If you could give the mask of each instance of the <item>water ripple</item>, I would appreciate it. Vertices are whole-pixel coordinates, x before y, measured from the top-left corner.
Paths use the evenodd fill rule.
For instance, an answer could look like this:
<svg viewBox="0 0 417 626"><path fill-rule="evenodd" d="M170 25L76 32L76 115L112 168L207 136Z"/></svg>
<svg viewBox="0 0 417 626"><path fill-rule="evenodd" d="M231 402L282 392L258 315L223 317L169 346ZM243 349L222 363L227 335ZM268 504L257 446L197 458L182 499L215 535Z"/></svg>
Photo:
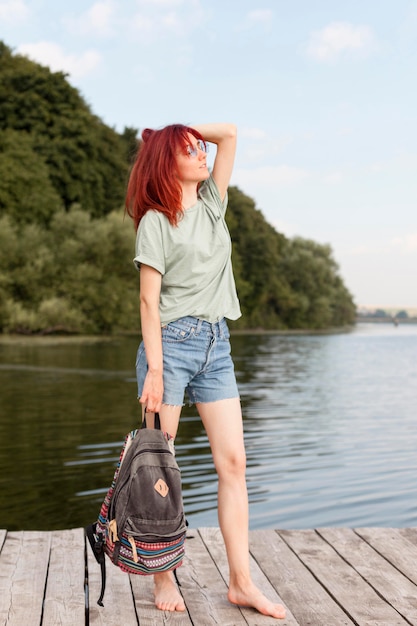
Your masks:
<svg viewBox="0 0 417 626"><path fill-rule="evenodd" d="M327 336L237 335L231 339L243 409L251 528L310 528L324 526L417 526L417 382L417 326L397 327L359 325L353 333ZM0 494L3 526L13 529L74 527L94 520L111 481L118 460L124 433L139 424L134 375L131 368L136 350L136 340L128 339L82 346L0 345L0 383L3 391L0 412ZM194 408L184 407L175 450L181 470L186 514L192 526L217 525L217 479L207 438Z"/></svg>

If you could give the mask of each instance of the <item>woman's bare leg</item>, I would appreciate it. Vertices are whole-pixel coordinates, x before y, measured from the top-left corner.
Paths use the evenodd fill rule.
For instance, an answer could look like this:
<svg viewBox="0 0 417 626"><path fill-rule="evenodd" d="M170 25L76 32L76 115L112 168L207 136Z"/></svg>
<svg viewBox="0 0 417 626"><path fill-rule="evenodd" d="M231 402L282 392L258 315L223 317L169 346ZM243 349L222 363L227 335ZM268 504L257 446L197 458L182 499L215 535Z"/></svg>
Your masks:
<svg viewBox="0 0 417 626"><path fill-rule="evenodd" d="M237 605L253 607L263 614L278 618L285 618L285 608L281 605L270 602L251 580L249 563L248 498L246 484L246 459L243 436L243 429L240 400L236 398L209 403L199 403L197 407L208 436L219 481L218 492L218 509L219 523L225 543L229 566L230 575L228 597L229 601Z"/></svg>
<svg viewBox="0 0 417 626"><path fill-rule="evenodd" d="M155 605L158 609L170 611L185 611L185 604L183 598L178 589L172 572L163 572L154 575L154 589ZM160 415L161 429L175 438L177 432L182 406L162 405L159 415ZM151 428L154 426L152 414L147 417L147 426Z"/></svg>

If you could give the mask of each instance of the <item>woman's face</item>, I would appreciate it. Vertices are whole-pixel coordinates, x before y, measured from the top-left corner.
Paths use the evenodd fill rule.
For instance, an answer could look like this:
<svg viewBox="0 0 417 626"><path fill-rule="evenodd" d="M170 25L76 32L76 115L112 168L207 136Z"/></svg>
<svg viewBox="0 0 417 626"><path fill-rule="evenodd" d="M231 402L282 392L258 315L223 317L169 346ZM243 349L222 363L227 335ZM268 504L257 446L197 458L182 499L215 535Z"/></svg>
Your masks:
<svg viewBox="0 0 417 626"><path fill-rule="evenodd" d="M188 138L189 143L186 149L180 149L177 153L177 162L179 177L182 183L196 182L196 184L208 178L209 176L209 172L207 166L207 154L204 143L189 133Z"/></svg>

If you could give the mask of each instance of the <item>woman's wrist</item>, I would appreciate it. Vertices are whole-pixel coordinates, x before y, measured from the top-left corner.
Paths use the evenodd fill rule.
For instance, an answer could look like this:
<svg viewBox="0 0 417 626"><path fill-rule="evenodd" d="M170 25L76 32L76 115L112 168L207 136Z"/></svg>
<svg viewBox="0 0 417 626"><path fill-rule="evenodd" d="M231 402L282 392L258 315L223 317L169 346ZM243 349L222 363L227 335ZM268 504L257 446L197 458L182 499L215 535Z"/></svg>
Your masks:
<svg viewBox="0 0 417 626"><path fill-rule="evenodd" d="M235 124L229 123L209 123L205 124L201 124L191 125L192 128L200 133L206 141L212 142L217 144L223 140L235 138L237 134L237 128Z"/></svg>

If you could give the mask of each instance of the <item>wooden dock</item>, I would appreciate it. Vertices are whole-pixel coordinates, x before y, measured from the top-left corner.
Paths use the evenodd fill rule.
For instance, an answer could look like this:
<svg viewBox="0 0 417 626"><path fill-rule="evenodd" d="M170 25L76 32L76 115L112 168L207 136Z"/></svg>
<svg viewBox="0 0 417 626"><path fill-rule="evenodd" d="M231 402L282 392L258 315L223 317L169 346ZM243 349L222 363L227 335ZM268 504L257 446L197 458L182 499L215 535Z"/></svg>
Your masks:
<svg viewBox="0 0 417 626"><path fill-rule="evenodd" d="M358 529L328 528L313 530L259 530L250 532L250 541L253 577L266 594L287 606L288 614L286 620L276 620L262 616L250 609L233 606L226 599L227 565L220 531L216 528L202 528L189 531L186 561L177 572L187 609L186 613L170 613L157 610L153 605L152 580L148 577L126 575L107 561L107 585L103 609L96 604L100 588L100 569L85 542L83 529L45 532L30 531L14 532L0 531L0 626L157 626L161 625L198 626L263 626L277 624L284 626L400 626L417 624L417 529L362 528Z"/></svg>

